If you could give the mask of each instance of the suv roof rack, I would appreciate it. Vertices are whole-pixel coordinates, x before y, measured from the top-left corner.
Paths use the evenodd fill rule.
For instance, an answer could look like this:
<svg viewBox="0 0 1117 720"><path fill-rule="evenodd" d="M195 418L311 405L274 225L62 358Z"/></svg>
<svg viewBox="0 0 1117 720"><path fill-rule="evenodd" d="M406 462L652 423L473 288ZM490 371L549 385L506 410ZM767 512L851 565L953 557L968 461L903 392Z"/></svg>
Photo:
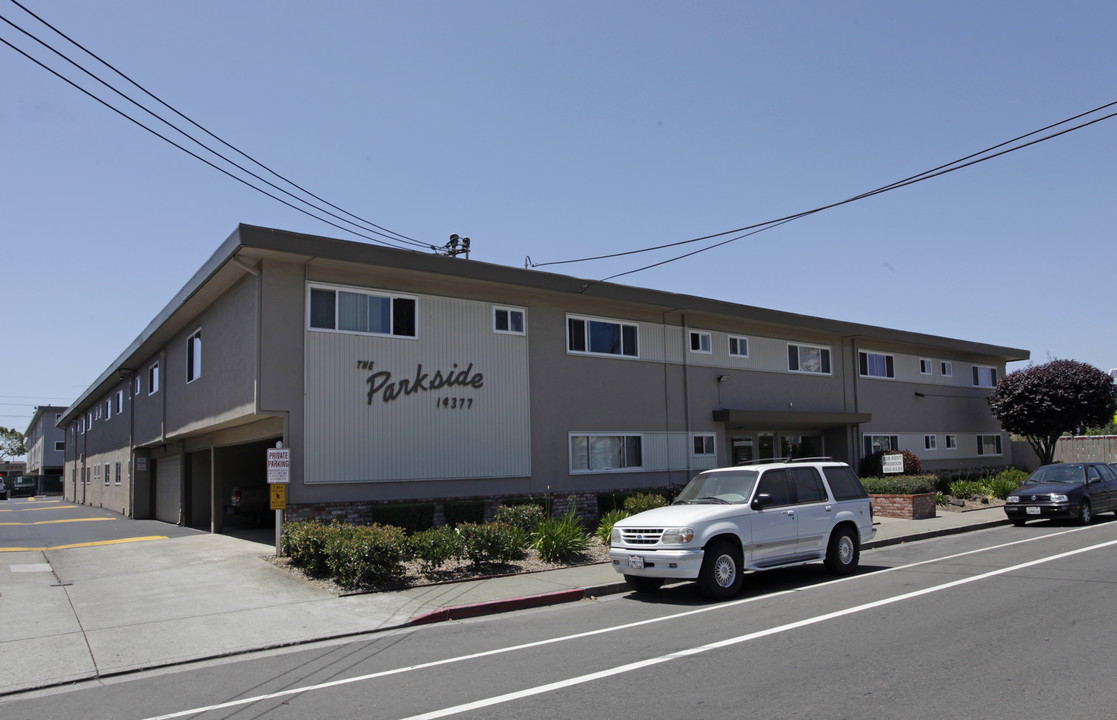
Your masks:
<svg viewBox="0 0 1117 720"><path fill-rule="evenodd" d="M753 460L749 460L738 462L737 466L768 464L804 462L811 462L832 461L833 457L823 456L817 457L790 457L772 458Z"/></svg>

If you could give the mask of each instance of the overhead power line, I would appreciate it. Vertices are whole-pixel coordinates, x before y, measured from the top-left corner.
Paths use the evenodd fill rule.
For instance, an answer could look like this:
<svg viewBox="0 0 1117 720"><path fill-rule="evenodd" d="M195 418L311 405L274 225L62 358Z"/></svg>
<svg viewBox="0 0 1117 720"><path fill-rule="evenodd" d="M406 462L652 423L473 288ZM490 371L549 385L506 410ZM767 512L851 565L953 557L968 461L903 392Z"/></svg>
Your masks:
<svg viewBox="0 0 1117 720"><path fill-rule="evenodd" d="M1 42L86 95L159 138L233 179L293 209L348 233L354 234L374 242L399 247L407 245L436 251L434 246L414 239L362 218L327 201L273 170L219 137L156 96L99 56L15 0L10 0L15 5L73 45L111 70L147 96L206 134L284 183L319 202L354 219L349 220L285 189L232 160L120 90L43 40L6 17L0 16L3 21L130 103L216 157L295 201L359 230L354 230L321 217L273 194L190 150L137 120L126 112L81 86L5 39L0 38ZM380 237L369 236L366 232Z"/></svg>
<svg viewBox="0 0 1117 720"><path fill-rule="evenodd" d="M734 229L681 241L614 253L568 260L539 263L527 262L531 268L595 261L652 252L720 238L730 235L734 236L689 252L592 282L583 287L583 292L594 284L633 274L681 260L731 243L756 234L805 217L960 170L1055 138L1117 116L1117 111L1021 144L1025 139L1116 106L1116 100L990 147L943 165L843 200L772 220Z"/></svg>

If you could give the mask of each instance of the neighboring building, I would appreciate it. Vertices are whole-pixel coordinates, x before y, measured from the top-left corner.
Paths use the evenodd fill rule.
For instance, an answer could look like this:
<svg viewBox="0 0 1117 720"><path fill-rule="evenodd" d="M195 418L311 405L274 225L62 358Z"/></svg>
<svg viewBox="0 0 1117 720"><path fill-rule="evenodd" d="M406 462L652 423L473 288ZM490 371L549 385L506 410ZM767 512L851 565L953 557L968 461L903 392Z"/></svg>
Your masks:
<svg viewBox="0 0 1117 720"><path fill-rule="evenodd" d="M827 455L853 463L878 448L909 449L931 470L1010 466L1011 446L985 401L1008 362L1029 358L1023 350L799 315L720 301L472 261L242 225L106 371L65 412L65 497L132 515L222 530L232 487L263 488L267 450L281 440L291 453L288 517L360 517L375 503L483 498L491 507L502 498L532 496L576 497L581 512L594 513L598 493L682 485L698 470L756 458Z"/></svg>
<svg viewBox="0 0 1117 720"><path fill-rule="evenodd" d="M62 476L65 454L65 431L57 425L67 408L60 406L38 406L25 434L27 445L27 474L41 476Z"/></svg>
<svg viewBox="0 0 1117 720"><path fill-rule="evenodd" d="M7 461L5 462L0 462L0 477L9 478L14 478L20 475L26 474L27 464L23 461Z"/></svg>

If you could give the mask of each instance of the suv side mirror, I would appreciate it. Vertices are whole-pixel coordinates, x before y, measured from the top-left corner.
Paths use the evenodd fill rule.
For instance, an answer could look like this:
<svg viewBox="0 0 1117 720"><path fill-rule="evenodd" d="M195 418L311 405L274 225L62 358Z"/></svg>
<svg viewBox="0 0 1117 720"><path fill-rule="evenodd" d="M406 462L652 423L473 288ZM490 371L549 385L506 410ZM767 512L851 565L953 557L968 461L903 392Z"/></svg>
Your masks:
<svg viewBox="0 0 1117 720"><path fill-rule="evenodd" d="M758 493L754 498L751 504L751 509L758 510L774 503L774 499L771 494L765 493Z"/></svg>

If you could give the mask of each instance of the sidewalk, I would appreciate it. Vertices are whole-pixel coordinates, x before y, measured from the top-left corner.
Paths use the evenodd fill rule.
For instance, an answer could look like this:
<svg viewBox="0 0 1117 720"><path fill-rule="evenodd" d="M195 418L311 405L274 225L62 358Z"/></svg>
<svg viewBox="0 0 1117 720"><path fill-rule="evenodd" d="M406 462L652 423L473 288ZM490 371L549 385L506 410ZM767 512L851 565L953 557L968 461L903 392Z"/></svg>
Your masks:
<svg viewBox="0 0 1117 720"><path fill-rule="evenodd" d="M260 559L275 552L273 542L202 533L172 539L65 550L0 553L0 666L0 695L258 650L563 602L628 591L620 575L604 564L414 588L396 592L339 597L314 587ZM877 535L863 550L1008 523L1000 507L964 513L939 511L936 518L913 521L877 517Z"/></svg>

